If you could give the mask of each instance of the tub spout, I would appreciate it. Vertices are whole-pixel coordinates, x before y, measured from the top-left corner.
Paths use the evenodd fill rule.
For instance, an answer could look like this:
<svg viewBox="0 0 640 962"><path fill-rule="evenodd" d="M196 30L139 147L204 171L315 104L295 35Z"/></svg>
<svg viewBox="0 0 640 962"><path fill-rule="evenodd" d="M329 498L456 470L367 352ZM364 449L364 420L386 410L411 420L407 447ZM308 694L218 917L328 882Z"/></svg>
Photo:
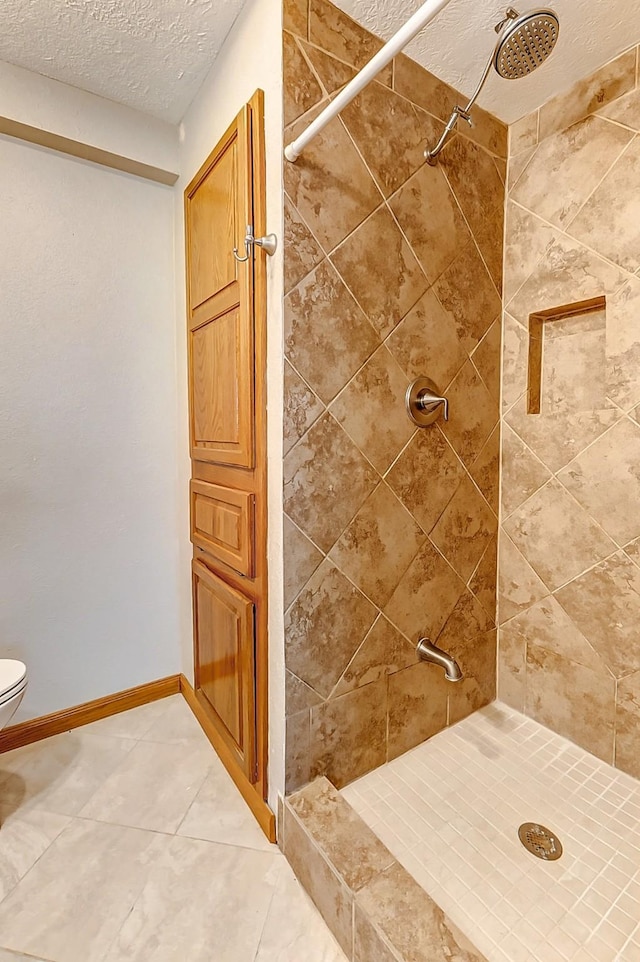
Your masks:
<svg viewBox="0 0 640 962"><path fill-rule="evenodd" d="M454 658L439 648L426 638L420 638L416 646L416 650L420 659L426 662L433 663L445 669L445 678L452 682L457 682L463 680L463 674L458 664Z"/></svg>

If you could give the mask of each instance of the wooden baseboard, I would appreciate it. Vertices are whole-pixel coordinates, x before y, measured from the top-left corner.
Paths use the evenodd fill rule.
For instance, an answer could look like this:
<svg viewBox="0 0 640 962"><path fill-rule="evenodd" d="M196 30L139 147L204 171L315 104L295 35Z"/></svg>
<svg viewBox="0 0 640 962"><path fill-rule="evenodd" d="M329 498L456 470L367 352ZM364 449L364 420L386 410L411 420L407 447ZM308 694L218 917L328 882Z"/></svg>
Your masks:
<svg viewBox="0 0 640 962"><path fill-rule="evenodd" d="M181 675L173 675L168 677L148 683L76 706L9 727L0 732L0 754L32 743L45 738L71 730L98 720L180 692L181 688Z"/></svg>
<svg viewBox="0 0 640 962"><path fill-rule="evenodd" d="M180 675L180 688L188 704L226 769L230 775L267 838L271 842L276 842L276 823L275 816L267 804L249 782L225 744L208 715L192 685L185 676Z"/></svg>

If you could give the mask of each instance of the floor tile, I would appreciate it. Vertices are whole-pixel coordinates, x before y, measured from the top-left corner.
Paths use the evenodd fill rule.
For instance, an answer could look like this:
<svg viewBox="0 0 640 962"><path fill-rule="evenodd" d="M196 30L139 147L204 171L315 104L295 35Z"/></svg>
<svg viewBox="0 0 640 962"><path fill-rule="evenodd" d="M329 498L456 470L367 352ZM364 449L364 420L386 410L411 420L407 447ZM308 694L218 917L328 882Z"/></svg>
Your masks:
<svg viewBox="0 0 640 962"><path fill-rule="evenodd" d="M82 817L168 833L175 832L204 781L216 754L206 739L179 744L167 744L143 741L137 742L121 765L116 769L81 810Z"/></svg>
<svg viewBox="0 0 640 962"><path fill-rule="evenodd" d="M52 813L27 811L5 816L0 827L0 902L5 898L69 823L69 817Z"/></svg>
<svg viewBox="0 0 640 962"><path fill-rule="evenodd" d="M275 847L269 843L252 814L240 796L237 788L219 760L214 757L211 769L178 829L178 835L266 851L274 851Z"/></svg>
<svg viewBox="0 0 640 962"><path fill-rule="evenodd" d="M490 962L592 962L627 962L636 956L619 951L633 931L620 926L628 917L635 926L640 910L640 783L527 717L499 703L493 703L341 791L397 858ZM517 830L524 821L539 822L558 834L565 852L555 863L536 859L519 842ZM584 948L598 943L598 953L584 954ZM605 928L619 939L602 938Z"/></svg>
<svg viewBox="0 0 640 962"><path fill-rule="evenodd" d="M105 962L173 962L186 958L193 962L253 962L277 881L281 852L259 852L193 839L174 837L166 841L161 859L152 866L145 884L115 941L105 956Z"/></svg>
<svg viewBox="0 0 640 962"><path fill-rule="evenodd" d="M65 829L21 882L0 905L0 930L2 941L7 948L48 959L52 962L101 962L130 912L148 877L151 867L161 854L166 838L157 834L124 827L78 820Z"/></svg>
<svg viewBox="0 0 640 962"><path fill-rule="evenodd" d="M176 695L163 700L164 709L154 720L152 724L141 737L141 740L159 742L170 744L184 744L188 742L199 742L204 745L209 743L199 724L182 695Z"/></svg>
<svg viewBox="0 0 640 962"><path fill-rule="evenodd" d="M290 868L283 858L276 890L270 906L255 962L311 962L346 962L346 957Z"/></svg>
<svg viewBox="0 0 640 962"><path fill-rule="evenodd" d="M71 816L77 813L126 756L135 744L133 740L87 733L83 728L76 730L0 755L0 791L5 809L8 805L12 810L34 808Z"/></svg>
<svg viewBox="0 0 640 962"><path fill-rule="evenodd" d="M175 700L183 701L183 696L176 694L165 699L161 699L99 720L88 725L81 730L86 733L126 738L137 740L143 737L155 722L167 709L170 704Z"/></svg>

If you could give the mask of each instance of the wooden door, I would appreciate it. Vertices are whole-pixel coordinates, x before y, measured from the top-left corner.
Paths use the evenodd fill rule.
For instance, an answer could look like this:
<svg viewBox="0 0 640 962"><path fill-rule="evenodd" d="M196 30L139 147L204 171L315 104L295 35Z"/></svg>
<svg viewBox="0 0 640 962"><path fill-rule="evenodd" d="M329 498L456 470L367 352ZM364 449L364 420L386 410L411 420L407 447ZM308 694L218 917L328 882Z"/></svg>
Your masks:
<svg viewBox="0 0 640 962"><path fill-rule="evenodd" d="M259 90L235 119L185 191L185 220L187 265L191 479L191 539L194 547L193 578L195 694L212 727L212 739L221 757L267 833L273 834L273 816L266 807L267 709L266 423L266 253L256 247L247 262L239 263L232 254L235 246L243 256L246 227L251 224L255 237L266 233L264 188L263 95Z"/></svg>

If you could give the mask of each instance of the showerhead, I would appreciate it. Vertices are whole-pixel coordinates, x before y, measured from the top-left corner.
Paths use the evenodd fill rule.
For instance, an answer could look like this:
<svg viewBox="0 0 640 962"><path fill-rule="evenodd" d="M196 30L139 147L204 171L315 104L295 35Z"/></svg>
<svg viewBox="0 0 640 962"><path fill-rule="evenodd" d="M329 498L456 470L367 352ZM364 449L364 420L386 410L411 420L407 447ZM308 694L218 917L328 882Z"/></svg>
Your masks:
<svg viewBox="0 0 640 962"><path fill-rule="evenodd" d="M465 107L456 106L436 146L425 151L425 158L430 165L434 165L446 142L456 127L459 118L464 119L467 123L472 124L470 110L475 103L490 73L492 64L499 75L504 79L513 80L529 75L546 61L555 48L559 35L559 19L553 11L548 9L536 10L522 15L512 8L508 8L504 19L495 28L499 35L495 49L470 100Z"/></svg>
<svg viewBox="0 0 640 962"><path fill-rule="evenodd" d="M496 47L493 62L496 71L504 79L513 80L526 76L543 64L553 51L559 36L559 19L553 11L548 9L537 10L521 15L509 7L506 19L495 28L501 34Z"/></svg>

